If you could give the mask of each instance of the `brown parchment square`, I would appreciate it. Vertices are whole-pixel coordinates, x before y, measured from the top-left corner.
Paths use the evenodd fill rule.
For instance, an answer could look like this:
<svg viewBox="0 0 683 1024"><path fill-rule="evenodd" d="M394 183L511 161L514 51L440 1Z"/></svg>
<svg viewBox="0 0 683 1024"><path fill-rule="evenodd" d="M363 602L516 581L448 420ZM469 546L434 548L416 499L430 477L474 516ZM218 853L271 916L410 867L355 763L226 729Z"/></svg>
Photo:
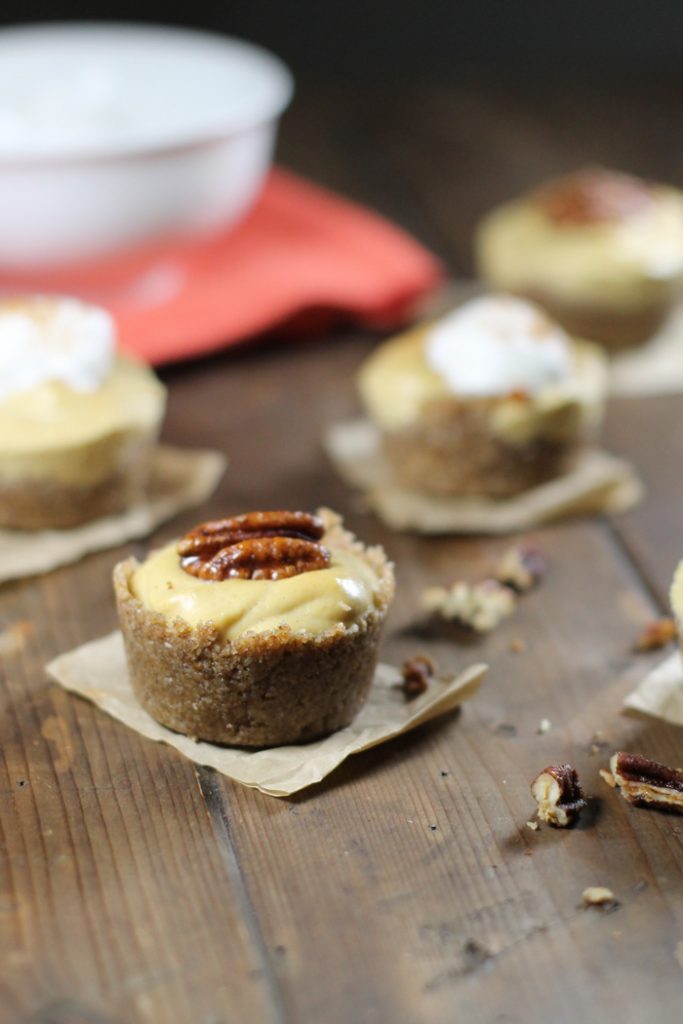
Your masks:
<svg viewBox="0 0 683 1024"><path fill-rule="evenodd" d="M487 669L485 664L475 664L447 680L435 680L423 695L408 703L396 684L400 681L400 671L385 664L378 665L367 702L351 725L321 740L306 744L278 747L254 751L198 741L171 731L158 723L140 706L131 688L121 633L117 631L56 658L47 667L48 674L64 688L89 700L127 726L147 738L170 745L196 763L211 767L235 781L275 797L288 796L323 779L349 756L384 742L458 706L475 694Z"/></svg>

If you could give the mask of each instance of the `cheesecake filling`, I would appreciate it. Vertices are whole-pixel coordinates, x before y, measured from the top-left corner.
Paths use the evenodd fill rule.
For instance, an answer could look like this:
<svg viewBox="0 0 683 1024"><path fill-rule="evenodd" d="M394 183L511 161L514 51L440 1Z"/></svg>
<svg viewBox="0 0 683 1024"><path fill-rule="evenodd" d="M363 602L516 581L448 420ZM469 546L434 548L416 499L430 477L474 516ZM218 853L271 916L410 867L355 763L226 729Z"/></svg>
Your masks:
<svg viewBox="0 0 683 1024"><path fill-rule="evenodd" d="M443 401L467 403L475 401L489 420L492 433L513 444L523 444L539 435L561 439L575 435L580 422L599 418L605 386L606 366L604 355L590 343L571 339L531 304L508 297L496 296L471 302L434 325L416 328L384 344L366 361L359 374L359 389L368 413L380 429L391 432L409 428L419 420L428 408Z"/></svg>
<svg viewBox="0 0 683 1024"><path fill-rule="evenodd" d="M0 300L0 484L47 479L66 485L94 485L107 478L129 458L134 459L138 442L155 438L165 407L165 390L150 369L128 358L115 356L115 333L112 319L106 311L72 299L40 297Z"/></svg>
<svg viewBox="0 0 683 1024"><path fill-rule="evenodd" d="M352 550L330 547L329 567L276 580L230 578L223 580L207 580L189 575L182 567L175 541L151 554L135 571L131 580L131 592L145 607L170 619L179 619L193 627L208 623L214 626L223 640L233 640L246 633L265 633L287 626L292 632L320 635L340 625L348 628L361 621L368 612L377 606L379 579L373 569L361 555Z"/></svg>
<svg viewBox="0 0 683 1024"><path fill-rule="evenodd" d="M127 358L118 357L105 381L94 391L76 391L60 381L45 382L26 392L14 395L0 404L0 481L19 481L46 477L67 484L92 484L107 478L121 461L121 446L157 436L165 405L165 389L149 369Z"/></svg>
<svg viewBox="0 0 683 1024"><path fill-rule="evenodd" d="M666 186L651 186L651 201L635 208L626 216L584 222L558 219L549 215L544 205L533 196L511 201L494 210L483 222L478 232L477 245L483 275L497 287L516 292L548 294L571 303L630 310L657 303L669 296L672 283L683 277L683 194Z"/></svg>

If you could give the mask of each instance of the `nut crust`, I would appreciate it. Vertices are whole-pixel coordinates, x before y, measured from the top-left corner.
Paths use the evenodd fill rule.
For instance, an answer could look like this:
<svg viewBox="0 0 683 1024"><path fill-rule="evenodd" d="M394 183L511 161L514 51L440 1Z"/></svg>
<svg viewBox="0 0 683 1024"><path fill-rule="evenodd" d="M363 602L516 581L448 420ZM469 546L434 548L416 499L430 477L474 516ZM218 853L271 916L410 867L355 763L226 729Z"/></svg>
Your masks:
<svg viewBox="0 0 683 1024"><path fill-rule="evenodd" d="M363 619L349 628L341 624L321 635L295 633L284 627L265 633L246 633L234 640L222 640L210 621L194 627L180 620L171 620L146 608L131 592L130 581L138 563L132 558L118 564L114 571L114 587L133 689L141 704L157 721L171 729L207 741L252 747L275 746L312 740L347 726L359 711L372 683L383 623L394 592L393 568L380 548L366 548L342 528L340 518L328 510L320 510L326 529L325 539L333 546L350 548L363 556L378 575L379 585L376 606L368 610Z"/></svg>
<svg viewBox="0 0 683 1024"><path fill-rule="evenodd" d="M679 285L671 284L670 294L658 301L633 309L608 308L586 303L573 303L554 294L550 290L528 289L518 292L519 296L535 302L539 305L570 334L597 342L610 351L616 352L636 346L648 340L663 324L669 315L680 290Z"/></svg>
<svg viewBox="0 0 683 1024"><path fill-rule="evenodd" d="M425 407L418 421L400 430L383 434L383 449L397 483L407 488L436 495L481 496L503 498L514 496L560 475L570 468L581 447L580 439L562 440L541 436L522 444L509 444L491 431L491 413L498 400L483 398L460 402L447 399L435 400Z"/></svg>

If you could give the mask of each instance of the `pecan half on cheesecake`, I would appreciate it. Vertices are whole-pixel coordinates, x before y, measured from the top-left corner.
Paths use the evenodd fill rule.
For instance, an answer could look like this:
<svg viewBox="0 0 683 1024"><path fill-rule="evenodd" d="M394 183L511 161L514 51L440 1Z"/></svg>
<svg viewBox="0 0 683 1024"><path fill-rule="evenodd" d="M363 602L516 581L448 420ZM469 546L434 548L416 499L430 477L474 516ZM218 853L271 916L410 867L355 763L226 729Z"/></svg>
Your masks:
<svg viewBox="0 0 683 1024"><path fill-rule="evenodd" d="M363 705L373 678L383 624L394 593L393 568L380 547L365 547L343 528L339 516L324 508L316 514L286 511L253 512L201 524L180 540L152 553L142 565L132 558L115 566L114 586L132 685L141 704L160 723L176 731L207 741L254 747L288 744L319 738L349 724Z"/></svg>
<svg viewBox="0 0 683 1024"><path fill-rule="evenodd" d="M142 497L149 477L152 456L165 407L165 390L150 369L128 358L115 355L115 327L107 311L68 298L28 297L0 300L0 527L27 530L74 527L90 520L122 512Z"/></svg>
<svg viewBox="0 0 683 1024"><path fill-rule="evenodd" d="M508 498L556 477L569 469L582 446L593 437L601 420L605 388L605 361L601 352L589 343L570 338L532 304L510 296L490 295L466 303L444 318L401 335L379 347L360 368L359 391L369 416L380 432L384 452L395 483L410 490L437 496Z"/></svg>
<svg viewBox="0 0 683 1024"><path fill-rule="evenodd" d="M648 339L664 321L683 285L683 194L679 190L600 168L587 168L553 181L493 210L481 223L475 240L480 275L491 286L538 301L569 333L596 341L613 350L631 346Z"/></svg>

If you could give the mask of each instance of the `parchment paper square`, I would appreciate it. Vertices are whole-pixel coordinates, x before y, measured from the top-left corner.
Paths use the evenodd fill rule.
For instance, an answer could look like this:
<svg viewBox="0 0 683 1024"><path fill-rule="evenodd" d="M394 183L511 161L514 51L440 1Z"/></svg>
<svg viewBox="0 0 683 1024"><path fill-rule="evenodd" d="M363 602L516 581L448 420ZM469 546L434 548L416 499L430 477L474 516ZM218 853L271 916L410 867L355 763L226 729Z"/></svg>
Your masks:
<svg viewBox="0 0 683 1024"><path fill-rule="evenodd" d="M378 665L368 701L351 725L321 740L306 744L278 747L254 751L203 742L175 733L156 722L138 703L130 684L122 636L118 631L58 657L47 666L48 674L66 689L88 699L133 730L150 739L170 745L196 763L211 767L237 782L275 797L290 795L323 779L350 755L384 742L458 706L476 693L487 667L476 663L447 681L434 681L425 694L408 703L396 685L400 678L399 671L385 664Z"/></svg>
<svg viewBox="0 0 683 1024"><path fill-rule="evenodd" d="M627 709L646 714L676 725L683 725L683 664L680 651L676 651L648 673L632 693L625 698L624 705Z"/></svg>
<svg viewBox="0 0 683 1024"><path fill-rule="evenodd" d="M571 471L553 481L531 489L516 497L500 500L432 496L408 490L395 484L381 450L379 432L366 418L337 424L329 430L324 440L325 449L336 470L346 483L363 491L369 505L389 528L427 534L502 534L520 531L565 518L593 513L620 513L638 503L643 495L643 487L629 463L598 449L586 450Z"/></svg>

